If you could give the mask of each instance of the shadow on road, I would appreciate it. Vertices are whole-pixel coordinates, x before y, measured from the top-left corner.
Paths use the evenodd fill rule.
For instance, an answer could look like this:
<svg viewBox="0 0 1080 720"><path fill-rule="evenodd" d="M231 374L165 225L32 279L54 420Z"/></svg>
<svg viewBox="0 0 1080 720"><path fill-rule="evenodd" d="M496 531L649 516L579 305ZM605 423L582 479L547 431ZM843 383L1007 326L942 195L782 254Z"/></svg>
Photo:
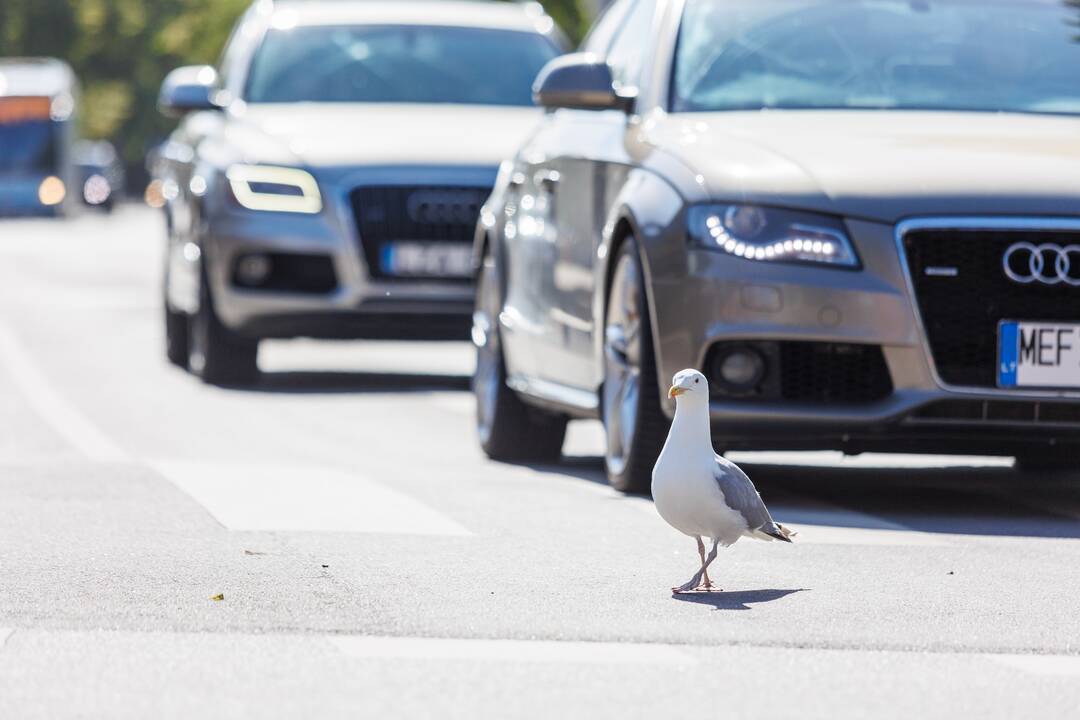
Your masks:
<svg viewBox="0 0 1080 720"><path fill-rule="evenodd" d="M764 589L760 590L723 592L707 592L680 594L673 594L672 598L678 601L712 606L716 610L750 610L752 605L762 604L781 599L792 594L806 591L806 589Z"/></svg>
<svg viewBox="0 0 1080 720"><path fill-rule="evenodd" d="M1080 539L1080 481L1074 478L1032 477L1004 467L896 468L791 466L741 463L779 520L794 525L903 530L933 533ZM602 458L574 456L556 465L536 465L533 469L560 473L598 484L606 483Z"/></svg>
<svg viewBox="0 0 1080 720"><path fill-rule="evenodd" d="M1068 513L1070 503L1075 513L1080 506L1080 483L1027 476L1005 467L884 468L806 467L744 464L744 468L777 514L792 524L872 528L889 528L935 533L1056 538L1080 538L1080 520Z"/></svg>
<svg viewBox="0 0 1080 720"><path fill-rule="evenodd" d="M470 378L466 376L412 373L320 371L263 372L257 383L247 386L227 388L236 391L289 394L401 393L443 391L467 391L470 386Z"/></svg>

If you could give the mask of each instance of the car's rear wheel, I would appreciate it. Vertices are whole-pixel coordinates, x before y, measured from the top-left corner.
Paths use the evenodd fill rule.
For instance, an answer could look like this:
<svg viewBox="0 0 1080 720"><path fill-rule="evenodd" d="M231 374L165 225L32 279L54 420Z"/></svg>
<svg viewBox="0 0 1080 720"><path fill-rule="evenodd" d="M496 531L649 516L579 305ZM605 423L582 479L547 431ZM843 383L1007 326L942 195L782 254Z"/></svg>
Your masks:
<svg viewBox="0 0 1080 720"><path fill-rule="evenodd" d="M478 278L472 335L477 351L476 368L473 380L473 389L476 402L476 427L482 451L491 459L509 462L548 462L560 459L568 418L527 406L506 383L507 376L498 327L498 316L501 304L494 259L487 253Z"/></svg>
<svg viewBox="0 0 1080 720"><path fill-rule="evenodd" d="M605 320L604 357L605 374L601 396L601 410L607 441L605 463L609 483L620 491L645 494L650 491L652 470L666 435L668 423L660 405L658 380L643 278L636 244L631 237L624 242L617 259L609 293Z"/></svg>
<svg viewBox="0 0 1080 720"><path fill-rule="evenodd" d="M221 385L244 385L253 383L258 377L257 357L258 341L242 337L231 331L221 323L217 316L204 267L200 273L200 300L198 312L189 317L188 334L188 368L207 383Z"/></svg>

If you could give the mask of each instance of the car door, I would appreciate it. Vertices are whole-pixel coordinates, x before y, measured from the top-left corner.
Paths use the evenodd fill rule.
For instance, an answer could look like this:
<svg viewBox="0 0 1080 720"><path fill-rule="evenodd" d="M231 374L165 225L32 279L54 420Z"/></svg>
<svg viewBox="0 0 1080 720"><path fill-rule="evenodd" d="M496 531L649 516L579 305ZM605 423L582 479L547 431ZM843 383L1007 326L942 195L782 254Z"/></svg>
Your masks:
<svg viewBox="0 0 1080 720"><path fill-rule="evenodd" d="M546 379L570 388L592 391L601 383L594 357L595 335L603 331L603 318L594 318L593 307L596 280L594 268L611 197L625 179L630 166L625 137L637 119L620 110L560 110L555 113L551 136L554 151L549 153L543 180L548 183L553 206L550 212L555 229L552 249L551 286L547 322L549 330L547 352L554 360L544 365ZM584 50L608 58L618 90L635 93L652 38L656 0L631 0L622 6L616 29L610 35L594 34L587 41Z"/></svg>

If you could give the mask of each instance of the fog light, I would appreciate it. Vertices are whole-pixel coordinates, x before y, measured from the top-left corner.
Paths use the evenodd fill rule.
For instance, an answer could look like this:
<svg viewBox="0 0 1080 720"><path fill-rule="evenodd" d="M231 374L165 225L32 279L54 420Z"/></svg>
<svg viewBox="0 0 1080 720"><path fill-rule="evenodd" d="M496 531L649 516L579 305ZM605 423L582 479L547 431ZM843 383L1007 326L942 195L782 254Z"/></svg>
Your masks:
<svg viewBox="0 0 1080 720"><path fill-rule="evenodd" d="M751 348L741 347L731 349L719 356L714 363L715 377L729 389L739 391L751 391L761 382L765 374L765 360L759 352Z"/></svg>
<svg viewBox="0 0 1080 720"><path fill-rule="evenodd" d="M248 286L259 286L267 280L272 270L272 262L268 256L260 254L253 254L242 257L238 262L236 269L237 280L242 284Z"/></svg>

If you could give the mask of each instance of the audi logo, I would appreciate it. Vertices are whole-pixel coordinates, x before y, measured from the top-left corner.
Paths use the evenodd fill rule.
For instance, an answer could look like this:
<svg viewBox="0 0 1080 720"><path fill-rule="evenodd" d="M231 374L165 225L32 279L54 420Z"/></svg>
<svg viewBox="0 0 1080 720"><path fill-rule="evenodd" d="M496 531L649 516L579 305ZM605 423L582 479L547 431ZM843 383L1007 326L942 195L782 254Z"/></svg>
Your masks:
<svg viewBox="0 0 1080 720"><path fill-rule="evenodd" d="M420 191L410 194L407 203L407 213L414 222L429 224L470 224L476 222L483 199L481 192L445 191Z"/></svg>
<svg viewBox="0 0 1080 720"><path fill-rule="evenodd" d="M1003 267L1005 275L1015 282L1022 284L1038 283L1051 286L1063 283L1072 286L1080 286L1080 245L1063 246L1049 243L1038 245L1026 242L1014 243L1007 249L1003 257Z"/></svg>

